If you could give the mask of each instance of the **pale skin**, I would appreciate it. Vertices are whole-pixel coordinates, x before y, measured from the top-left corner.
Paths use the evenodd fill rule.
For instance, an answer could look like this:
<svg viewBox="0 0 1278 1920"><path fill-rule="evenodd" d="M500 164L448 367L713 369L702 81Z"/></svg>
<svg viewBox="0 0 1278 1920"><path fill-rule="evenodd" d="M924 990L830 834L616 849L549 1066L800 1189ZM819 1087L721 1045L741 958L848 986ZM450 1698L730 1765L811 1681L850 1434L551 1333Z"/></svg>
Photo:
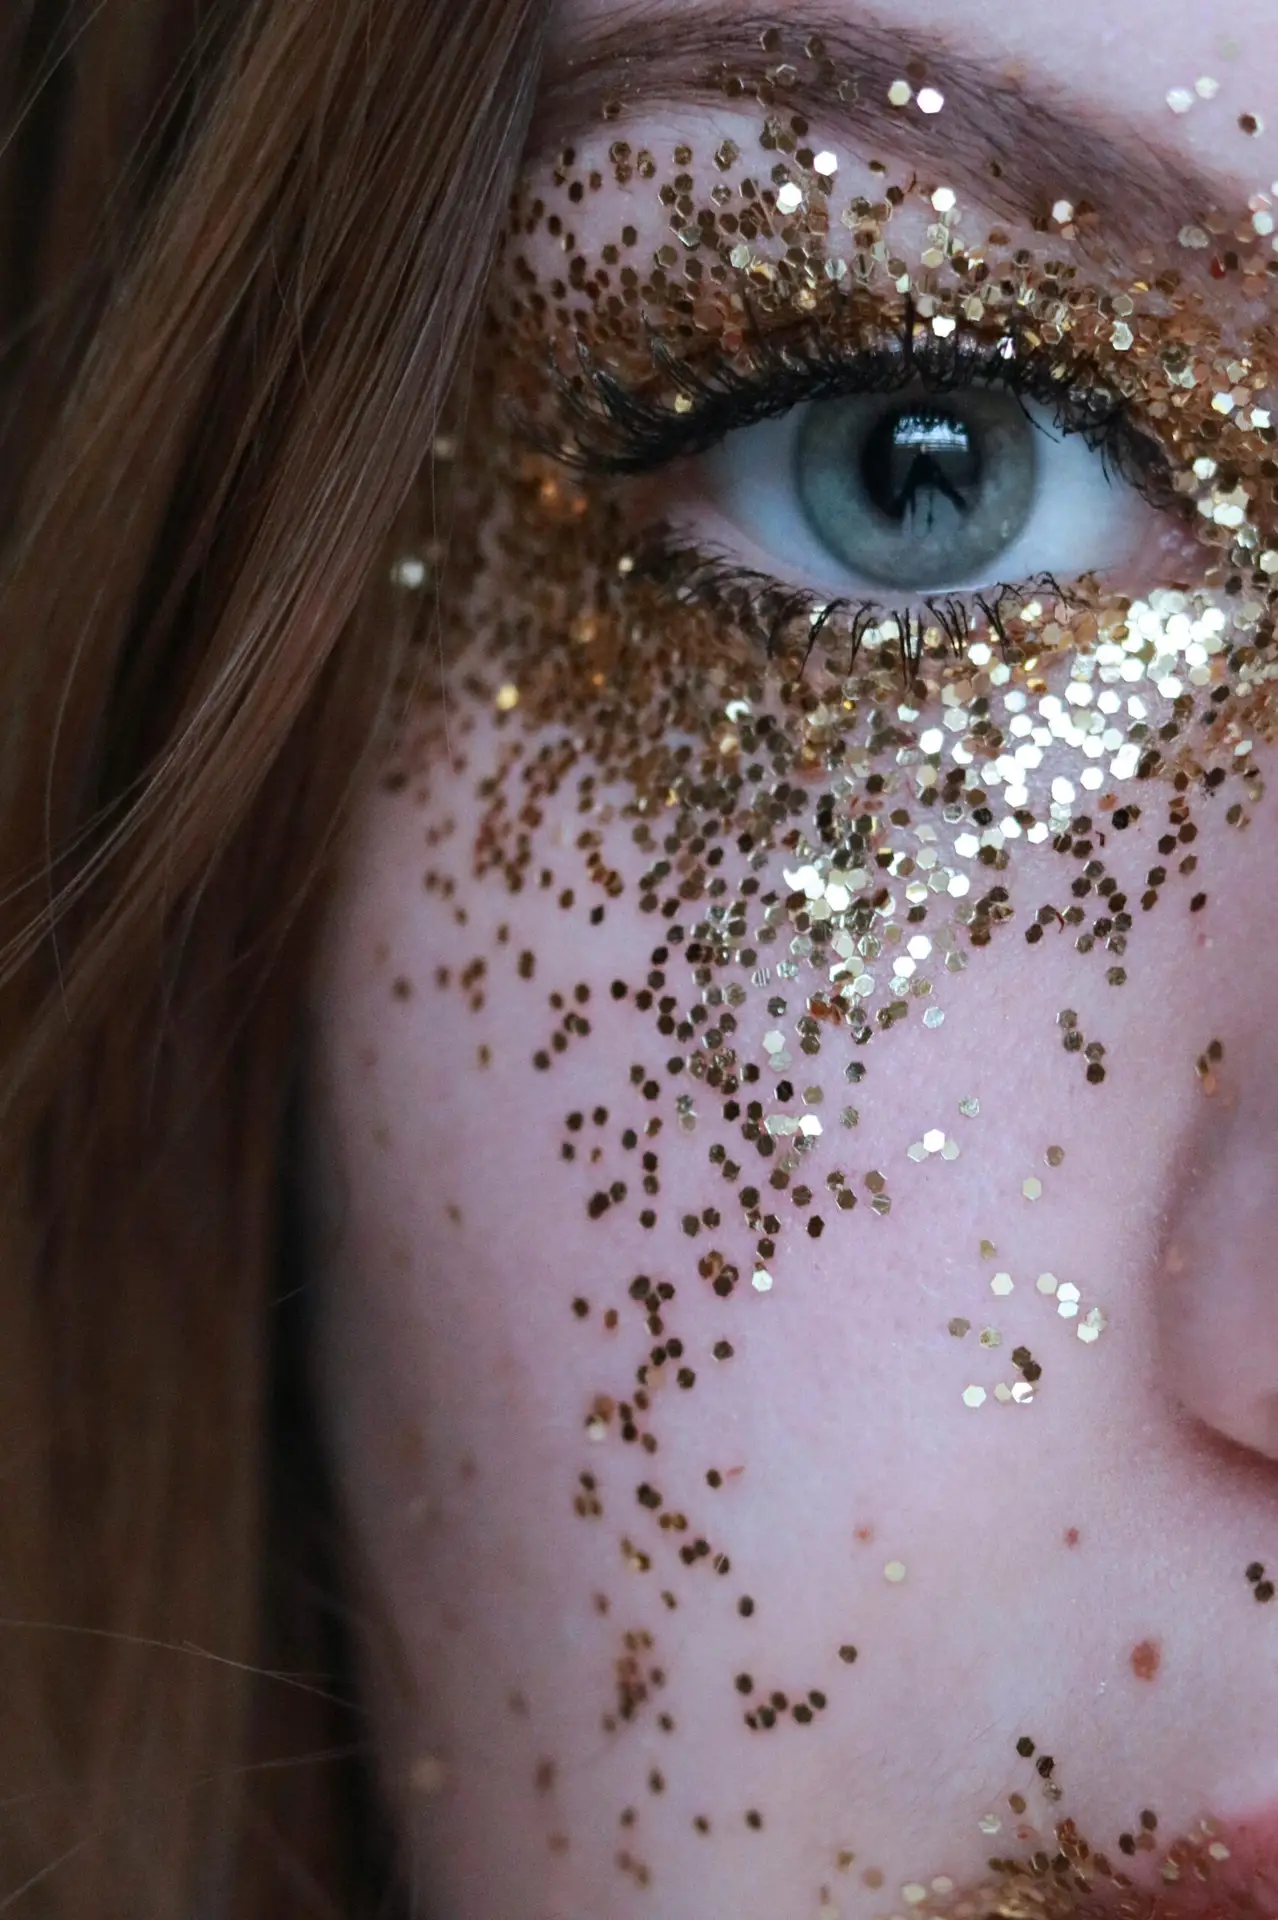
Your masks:
<svg viewBox="0 0 1278 1920"><path fill-rule="evenodd" d="M582 869L574 794L552 797L533 830L533 862L556 877L513 898L468 860L499 738L457 685L452 759L399 793L369 790L352 834L311 994L315 1213L324 1301L319 1379L363 1580L352 1601L366 1629L374 1730L423 1912L450 1920L699 1920L897 1914L904 1884L979 1879L991 1852L1016 1852L1018 1818L1047 1836L1062 1811L1107 1851L1152 1808L1168 1839L1206 1813L1234 1823L1278 1802L1278 1606L1257 1605L1243 1570L1278 1567L1278 1183L1278 907L1270 878L1272 795L1242 833L1207 815L1195 846L1210 910L1151 914L1121 992L1063 942L995 942L944 988L945 1025L895 1031L863 1090L848 1085L837 1046L795 1069L828 1116L857 1103L856 1166L887 1170L890 1216L861 1205L818 1240L790 1237L769 1290L719 1300L699 1278L682 1219L724 1199L707 1146L731 1139L711 1110L682 1134L671 1097L645 1105L630 1068L655 1059L652 1017L609 995L614 979L642 985L659 930L636 904L645 859L618 824L602 848L626 886L593 929L557 904ZM1149 130L1240 207L1278 176L1278 42L1274 6L1079 0L1069 9L903 0L889 20L1031 77L1057 105ZM698 1377L694 1391L662 1381L653 1455L584 1426L598 1394L625 1398L650 1338L626 1286L639 1272L677 1286L668 1319ZM640 1166L618 1135L663 1115L656 1226L625 1212L590 1218L582 1199ZM687 1566L635 1493L647 1481L731 1567ZM1060 1009L1105 1038L1111 1073L1094 1088L1057 1045ZM773 1690L826 1698L812 1723L749 1732L742 1713ZM1089 1343L1035 1283L1042 1272L1070 1278L1107 1324ZM530 1064L581 984L591 1028L541 1073ZM1162 826L1151 807L1114 858L1138 893ZM1044 1367L1032 1405L992 1403L1021 1345ZM1046 898L1059 877L1049 848L1024 848L1008 887ZM905 1149L935 1126L959 1143L957 1160L911 1161ZM485 958L482 1009L435 988ZM740 1008L743 1052L771 1025L761 992ZM1048 1804L1023 1738L1054 1759L1062 1800ZM1166 95L1202 75L1220 91L1174 115ZM648 1689L616 1726L620 1678ZM422 887L429 869L456 878L450 899ZM1224 1049L1207 1082L1194 1063L1215 1040ZM583 19L565 5L558 34L568 45ZM753 1242L726 1240L749 1272ZM1269 123L1244 138L1240 113Z"/></svg>

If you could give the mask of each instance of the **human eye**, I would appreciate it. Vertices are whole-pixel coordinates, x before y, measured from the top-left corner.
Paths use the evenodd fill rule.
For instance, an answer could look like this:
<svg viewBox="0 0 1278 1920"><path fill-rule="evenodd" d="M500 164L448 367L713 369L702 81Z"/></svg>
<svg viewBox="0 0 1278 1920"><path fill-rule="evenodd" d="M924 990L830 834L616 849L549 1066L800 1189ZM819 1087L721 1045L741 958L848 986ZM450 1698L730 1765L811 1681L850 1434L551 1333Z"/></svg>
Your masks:
<svg viewBox="0 0 1278 1920"><path fill-rule="evenodd" d="M881 611L912 623L932 618L954 634L1014 596L1028 598L1037 586L1135 572L1157 559L1168 506L1175 499L1165 454L1134 412L1095 381L1026 345L1012 329L984 342L956 331L939 335L907 310L896 331L866 343L843 339L837 326L791 328L782 338L758 342L747 374L718 357L677 368L674 403L653 404L594 368L591 382L599 413L587 425L574 457L589 471L662 476L660 526L648 547L680 565L683 580L748 581L809 594L826 616L845 609L865 624Z"/></svg>
<svg viewBox="0 0 1278 1920"><path fill-rule="evenodd" d="M1192 311L1202 354L1219 320L1182 264L1133 270L1098 247L1084 248L1068 201L1032 231L1013 231L946 185L942 161L928 175L823 146L802 114L701 126L698 140L675 130L659 153L629 137L561 157L554 194L532 196L514 225L515 301L502 326L524 357L498 385L526 389L539 363L552 369L524 424L579 505L582 571L624 569L624 595L648 587L647 619L703 616L698 632L713 645L742 638L767 659L826 643L841 669L863 654L913 667L928 653L955 656L973 643L1066 651L1121 623L1147 594L1219 595L1230 576L1229 551L1245 561L1269 542L1256 489L1238 486L1274 437L1267 410L1206 391L1175 328ZM1231 360L1240 401L1262 401L1249 359ZM1229 442L1227 458L1203 458L1212 443Z"/></svg>

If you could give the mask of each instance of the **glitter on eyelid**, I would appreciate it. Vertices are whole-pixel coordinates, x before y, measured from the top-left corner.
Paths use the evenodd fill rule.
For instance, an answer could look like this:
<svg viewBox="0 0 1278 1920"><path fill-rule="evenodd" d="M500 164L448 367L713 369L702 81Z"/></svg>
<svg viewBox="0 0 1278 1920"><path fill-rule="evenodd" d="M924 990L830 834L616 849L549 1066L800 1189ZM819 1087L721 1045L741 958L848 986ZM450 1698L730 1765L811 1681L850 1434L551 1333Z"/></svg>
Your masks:
<svg viewBox="0 0 1278 1920"><path fill-rule="evenodd" d="M920 111L928 115L935 115L942 110L944 103L944 95L936 89L931 87L924 87L918 92L917 103Z"/></svg>
<svg viewBox="0 0 1278 1920"><path fill-rule="evenodd" d="M891 1583L898 1584L906 1578L906 1565L898 1560L893 1560L885 1564L884 1571L885 1578Z"/></svg>
<svg viewBox="0 0 1278 1920"><path fill-rule="evenodd" d="M991 1291L1001 1297L1009 1295L1014 1291L1014 1283L1010 1274L1004 1270L995 1274L989 1283Z"/></svg>
<svg viewBox="0 0 1278 1920"><path fill-rule="evenodd" d="M913 96L913 91L908 82L901 78L891 83L888 89L888 100L893 107L902 107L908 104Z"/></svg>
<svg viewBox="0 0 1278 1920"><path fill-rule="evenodd" d="M1193 92L1188 89L1179 87L1169 89L1166 95L1166 103L1173 113L1180 115L1188 112L1194 104L1195 96Z"/></svg>

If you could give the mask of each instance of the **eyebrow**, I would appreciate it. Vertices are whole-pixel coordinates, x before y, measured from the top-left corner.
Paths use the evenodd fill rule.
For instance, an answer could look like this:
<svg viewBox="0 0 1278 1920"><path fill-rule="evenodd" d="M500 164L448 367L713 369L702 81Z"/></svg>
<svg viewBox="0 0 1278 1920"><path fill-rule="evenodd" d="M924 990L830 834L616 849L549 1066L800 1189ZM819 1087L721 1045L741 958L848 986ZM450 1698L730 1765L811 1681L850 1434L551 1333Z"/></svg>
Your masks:
<svg viewBox="0 0 1278 1920"><path fill-rule="evenodd" d="M1094 101L1071 98L1044 76L1033 85L1015 65L955 51L937 37L906 32L868 17L849 17L819 7L781 24L720 5L670 7L647 4L572 22L571 36L553 47L533 125L532 154L545 155L563 144L566 133L645 108L690 101L733 108L757 102L780 114L797 111L845 134L872 158L882 153L944 180L960 179L997 215L1045 227L1055 202L1070 201L1081 233L1094 226L1126 247L1168 249L1184 226L1210 220L1217 201L1210 182L1135 124L1122 124ZM917 108L917 90L928 85L944 95L942 111L927 116ZM903 109L890 105L887 89L904 78L916 97ZM1181 253L1181 265L1191 270L1194 256Z"/></svg>

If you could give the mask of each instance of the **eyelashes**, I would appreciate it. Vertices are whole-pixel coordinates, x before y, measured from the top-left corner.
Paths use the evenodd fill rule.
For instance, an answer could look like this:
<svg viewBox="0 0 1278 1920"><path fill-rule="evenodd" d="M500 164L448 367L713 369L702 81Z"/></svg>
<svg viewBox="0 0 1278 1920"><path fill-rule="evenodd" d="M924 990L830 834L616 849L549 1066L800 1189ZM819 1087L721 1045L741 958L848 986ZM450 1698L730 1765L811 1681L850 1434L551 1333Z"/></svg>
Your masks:
<svg viewBox="0 0 1278 1920"><path fill-rule="evenodd" d="M1105 475L1133 489L1152 508L1186 517L1186 501L1167 454L1130 395L1119 390L1084 353L1045 346L1029 324L1002 323L995 332L957 325L947 335L919 320L908 300L896 324L885 324L874 301L837 295L820 314L745 329L732 354L721 344L676 353L660 329L649 324L625 376L578 339L575 371L551 364L551 422L521 437L585 481L630 482L706 453L734 434L811 402L919 390L936 397L978 387L1013 395L1038 432L1045 414L1061 435L1076 436L1096 455ZM1067 588L1047 570L962 591L903 595L899 604L788 583L661 519L643 527L626 552L626 570L633 583L650 582L670 605L703 612L751 640L769 659L797 640L805 663L821 641L848 671L866 640L893 648L908 679L931 644L959 656L979 630L1008 654L1018 614L1039 596L1051 599L1059 618L1100 603L1090 574Z"/></svg>
<svg viewBox="0 0 1278 1920"><path fill-rule="evenodd" d="M850 395L890 394L921 383L931 393L954 393L977 384L1006 391L1045 407L1060 432L1077 435L1103 459L1107 473L1133 487L1155 508L1173 507L1179 499L1165 452L1129 397L1117 392L1087 360L1035 345L1031 328L1001 327L996 336L980 336L959 326L945 339L919 320L908 302L896 328L850 326L837 305L828 318L749 332L735 358L714 347L688 357L675 354L657 328L645 330L651 378L627 382L579 342L577 375L552 370L559 431L533 434L535 445L572 470L594 477L639 477L710 450L730 433L781 415L806 402Z"/></svg>

